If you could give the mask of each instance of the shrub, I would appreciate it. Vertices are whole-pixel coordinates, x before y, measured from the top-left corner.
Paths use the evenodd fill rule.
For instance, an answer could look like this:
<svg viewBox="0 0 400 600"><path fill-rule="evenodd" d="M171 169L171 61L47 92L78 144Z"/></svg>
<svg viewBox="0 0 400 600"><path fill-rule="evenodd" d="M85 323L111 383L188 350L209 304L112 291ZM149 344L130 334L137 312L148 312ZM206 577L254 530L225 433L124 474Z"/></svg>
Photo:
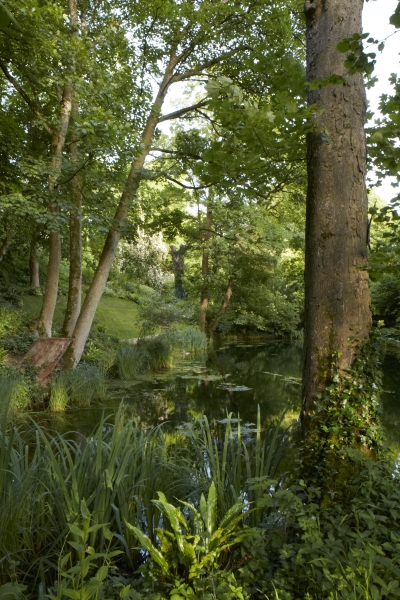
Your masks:
<svg viewBox="0 0 400 600"><path fill-rule="evenodd" d="M29 332L24 332L26 333L17 334L3 341L2 346L11 354L17 356L25 354L33 343L38 337Z"/></svg>

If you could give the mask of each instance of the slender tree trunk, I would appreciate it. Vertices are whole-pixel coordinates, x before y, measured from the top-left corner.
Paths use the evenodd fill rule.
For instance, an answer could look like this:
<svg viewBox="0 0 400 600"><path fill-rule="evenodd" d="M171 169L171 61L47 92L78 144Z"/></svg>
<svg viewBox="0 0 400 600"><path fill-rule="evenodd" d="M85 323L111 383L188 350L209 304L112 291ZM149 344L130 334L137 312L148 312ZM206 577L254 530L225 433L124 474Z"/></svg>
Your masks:
<svg viewBox="0 0 400 600"><path fill-rule="evenodd" d="M66 312L63 327L63 337L71 337L77 321L80 312L81 306L82 272L82 223L81 218L83 178L81 173L77 173L73 178L71 182L71 197L72 205L70 217L70 254L69 277L69 286ZM77 136L72 126L72 137L70 149L73 168L78 170L79 160L79 150ZM73 100L71 114L71 125L75 124L78 113L77 103Z"/></svg>
<svg viewBox="0 0 400 600"><path fill-rule="evenodd" d="M35 288L40 288L39 269L39 264L38 260L39 254L39 244L37 240L36 241L36 236L33 236L31 241L30 254L29 266L30 272L30 287Z"/></svg>
<svg viewBox="0 0 400 600"><path fill-rule="evenodd" d="M212 215L211 210L207 206L206 223L206 229L204 233L204 245L202 255L202 283L200 299L200 308L199 323L202 330L205 331L207 322L207 315L209 304L209 252L208 243L211 237Z"/></svg>
<svg viewBox="0 0 400 600"><path fill-rule="evenodd" d="M305 313L305 346L304 355L302 420L303 432L308 432L316 398L330 383L335 373L351 367L359 344L368 338L371 321L368 278L365 268L367 263L367 197L365 185L366 163L366 148L364 132L366 101L362 74L347 77L343 62L345 57L336 50L338 42L361 31L361 17L363 0L306 0L305 7L307 22L307 80L322 79L334 73L345 77L346 83L308 92L308 102L316 108L313 131L307 135L307 160L308 180L306 226Z"/></svg>
<svg viewBox="0 0 400 600"><path fill-rule="evenodd" d="M0 246L0 262L2 261L6 253L7 252L12 240L13 234L14 233L12 229L8 229L10 230L7 232L6 236Z"/></svg>
<svg viewBox="0 0 400 600"><path fill-rule="evenodd" d="M183 280L184 272L184 264L185 256L187 249L186 245L181 244L179 249L179 251L175 245L170 245L170 252L171 254L174 272L175 292L176 298L181 299L185 299L186 293Z"/></svg>
<svg viewBox="0 0 400 600"><path fill-rule="evenodd" d="M233 284L233 280L234 279L230 278L228 284L221 306L217 314L211 324L208 330L209 335L212 335L215 331L217 327L224 315L229 305L233 290L232 289Z"/></svg>
<svg viewBox="0 0 400 600"><path fill-rule="evenodd" d="M72 99L72 88L67 82L64 86L60 109L60 123L58 129L54 132L52 140L52 148L51 171L49 178L49 193L50 197L49 210L52 218L51 229L49 236L49 258L46 284L42 307L38 323L38 333L44 337L52 337L52 322L57 299L58 286L61 255L61 239L58 218L59 210L56 195L56 182L61 172L62 162L62 155L69 123Z"/></svg>
<svg viewBox="0 0 400 600"><path fill-rule="evenodd" d="M127 217L132 203L135 197L141 181L141 171L151 146L151 142L156 128L163 103L168 90L177 60L173 55L166 70L156 98L142 134L141 143L141 151L131 166L120 201L113 220L113 227L109 230L101 256L91 285L87 294L74 331L71 343L64 357L64 364L66 368L73 368L78 364L84 349L97 308L105 287L115 255L121 234L121 229Z"/></svg>

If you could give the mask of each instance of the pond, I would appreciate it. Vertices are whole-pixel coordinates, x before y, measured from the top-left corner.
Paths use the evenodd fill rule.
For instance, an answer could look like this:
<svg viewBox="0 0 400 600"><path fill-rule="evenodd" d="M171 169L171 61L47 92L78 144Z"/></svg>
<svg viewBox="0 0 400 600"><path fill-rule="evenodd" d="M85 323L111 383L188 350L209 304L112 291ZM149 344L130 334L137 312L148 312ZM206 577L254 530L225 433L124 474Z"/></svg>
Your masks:
<svg viewBox="0 0 400 600"><path fill-rule="evenodd" d="M134 418L138 424L146 427L164 423L166 427L175 427L180 424L206 415L210 420L223 420L229 412L240 416L243 423L255 423L259 405L263 427L267 428L273 426L285 410L284 424L289 425L297 419L300 411L301 389L302 348L300 343L287 344L280 342L257 344L233 343L217 348L208 354L197 358L184 357L171 369L160 373L149 375L139 381L129 381L111 380L108 384L108 399L105 405L96 404L89 408L71 411L60 417L51 417L49 425L59 431L76 430L86 435L90 434L104 411L106 415L113 415L122 401L126 415ZM387 355L384 361L384 391L381 398L382 420L391 446L396 454L400 453L400 367L398 359Z"/></svg>

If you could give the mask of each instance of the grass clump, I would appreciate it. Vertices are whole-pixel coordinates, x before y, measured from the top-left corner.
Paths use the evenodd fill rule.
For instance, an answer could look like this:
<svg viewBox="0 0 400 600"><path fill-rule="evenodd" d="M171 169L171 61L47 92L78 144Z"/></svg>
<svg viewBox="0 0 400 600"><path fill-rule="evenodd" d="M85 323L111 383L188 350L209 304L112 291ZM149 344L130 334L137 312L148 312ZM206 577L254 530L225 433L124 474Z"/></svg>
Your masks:
<svg viewBox="0 0 400 600"><path fill-rule="evenodd" d="M65 371L61 371L57 378L52 381L51 386L49 405L50 411L55 412L60 412L65 411L69 403L69 373Z"/></svg>
<svg viewBox="0 0 400 600"><path fill-rule="evenodd" d="M181 329L175 329L169 332L170 342L174 348L175 351L182 353L198 354L207 351L208 342L206 334L196 326L189 326Z"/></svg>
<svg viewBox="0 0 400 600"><path fill-rule="evenodd" d="M106 396L105 377L105 371L93 364L80 363L74 370L69 373L70 394L72 402L79 407L85 407L89 406L94 399L104 400Z"/></svg>
<svg viewBox="0 0 400 600"><path fill-rule="evenodd" d="M148 362L148 353L135 345L122 345L118 351L116 361L120 378L127 380L133 380L137 378L147 370Z"/></svg>
<svg viewBox="0 0 400 600"><path fill-rule="evenodd" d="M22 374L17 373L13 374L8 374L0 376L0 418L12 416L17 412L25 410L29 404L29 387Z"/></svg>

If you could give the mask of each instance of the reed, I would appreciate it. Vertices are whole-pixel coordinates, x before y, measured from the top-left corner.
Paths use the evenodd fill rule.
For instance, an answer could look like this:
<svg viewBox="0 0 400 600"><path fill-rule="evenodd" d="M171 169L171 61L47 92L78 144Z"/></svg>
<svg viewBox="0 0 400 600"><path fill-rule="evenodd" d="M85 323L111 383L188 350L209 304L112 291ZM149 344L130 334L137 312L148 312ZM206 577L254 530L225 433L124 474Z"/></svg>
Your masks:
<svg viewBox="0 0 400 600"><path fill-rule="evenodd" d="M65 371L61 371L57 377L53 380L51 384L51 388L49 404L49 410L53 412L60 412L65 411L69 403L69 387L70 379L69 372Z"/></svg>
<svg viewBox="0 0 400 600"><path fill-rule="evenodd" d="M105 378L105 371L93 364L88 364L82 363L76 367L76 369L70 372L69 378L71 399L77 407L88 407L94 399L104 399L106 395Z"/></svg>

